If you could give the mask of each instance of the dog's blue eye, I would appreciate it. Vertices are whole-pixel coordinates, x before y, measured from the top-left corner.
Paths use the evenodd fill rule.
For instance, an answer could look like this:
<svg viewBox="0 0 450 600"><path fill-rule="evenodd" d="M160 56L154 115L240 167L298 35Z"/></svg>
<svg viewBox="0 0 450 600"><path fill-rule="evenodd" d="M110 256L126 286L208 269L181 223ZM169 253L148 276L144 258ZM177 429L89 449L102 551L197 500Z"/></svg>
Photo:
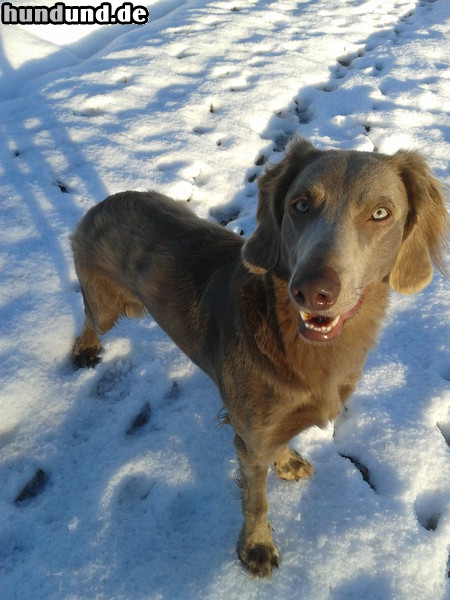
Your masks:
<svg viewBox="0 0 450 600"><path fill-rule="evenodd" d="M375 220L380 221L386 219L389 215L389 213L387 209L383 207L379 207L372 215L372 220Z"/></svg>
<svg viewBox="0 0 450 600"><path fill-rule="evenodd" d="M300 200L294 204L294 208L299 212L304 214L309 212L309 206L307 201L305 200Z"/></svg>

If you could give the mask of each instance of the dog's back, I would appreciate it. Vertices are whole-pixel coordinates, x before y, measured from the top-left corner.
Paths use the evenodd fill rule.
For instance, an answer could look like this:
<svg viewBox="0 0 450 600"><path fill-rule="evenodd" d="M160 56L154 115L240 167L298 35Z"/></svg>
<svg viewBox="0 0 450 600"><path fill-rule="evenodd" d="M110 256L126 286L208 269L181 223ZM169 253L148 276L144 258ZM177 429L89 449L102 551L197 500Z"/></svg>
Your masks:
<svg viewBox="0 0 450 600"><path fill-rule="evenodd" d="M76 270L80 281L90 324L97 333L103 333L120 314L132 317L148 312L188 356L212 376L203 347L213 335L215 317L229 311L230 285L241 261L242 239L219 225L199 219L186 205L154 192L125 192L111 196L91 209L80 222L72 237L72 245Z"/></svg>

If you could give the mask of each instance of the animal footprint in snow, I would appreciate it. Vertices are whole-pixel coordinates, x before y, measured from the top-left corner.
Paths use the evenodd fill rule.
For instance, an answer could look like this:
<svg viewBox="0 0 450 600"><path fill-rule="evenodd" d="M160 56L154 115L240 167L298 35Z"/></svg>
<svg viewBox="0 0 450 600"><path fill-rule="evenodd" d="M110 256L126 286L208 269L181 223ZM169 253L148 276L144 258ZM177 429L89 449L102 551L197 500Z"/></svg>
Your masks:
<svg viewBox="0 0 450 600"><path fill-rule="evenodd" d="M431 492L420 495L416 500L414 506L414 507L418 522L422 527L428 531L434 531L437 529L441 519L443 510L442 509L446 504L446 499L442 497L442 493L438 492Z"/></svg>
<svg viewBox="0 0 450 600"><path fill-rule="evenodd" d="M292 136L292 134L287 132L285 133L280 133L275 136L274 141L275 146L274 149L275 152L283 152L288 143Z"/></svg>
<svg viewBox="0 0 450 600"><path fill-rule="evenodd" d="M230 77L237 76L238 72L239 71L233 70L225 66L221 66L213 70L212 74L213 78L223 79L227 79Z"/></svg>
<svg viewBox="0 0 450 600"><path fill-rule="evenodd" d="M182 175L187 179L191 180L199 187L205 185L209 179L209 174L208 169L205 164L199 162L191 165L183 170Z"/></svg>
<svg viewBox="0 0 450 600"><path fill-rule="evenodd" d="M110 103L109 99L105 96L101 95L97 95L87 100L77 109L73 110L73 113L75 116L92 117L98 116L106 112L106 108Z"/></svg>
<svg viewBox="0 0 450 600"><path fill-rule="evenodd" d="M346 459L350 461L360 473L363 479L369 486L373 491L376 491L376 488L371 478L370 471L365 465L360 462L360 460L350 455L340 454L341 457Z"/></svg>
<svg viewBox="0 0 450 600"><path fill-rule="evenodd" d="M123 397L124 380L128 375L131 370L131 365L129 362L119 361L109 370L105 372L101 379L98 381L96 389L96 394L101 397L105 397L107 399L117 400Z"/></svg>
<svg viewBox="0 0 450 600"><path fill-rule="evenodd" d="M69 193L69 191L67 185L63 183L59 180L54 181L54 185L58 187L62 193Z"/></svg>
<svg viewBox="0 0 450 600"><path fill-rule="evenodd" d="M301 101L298 99L296 103L297 105L295 111L299 120L300 124L307 124L311 122L315 117L314 112L312 108L312 101L306 100L306 99Z"/></svg>
<svg viewBox="0 0 450 600"><path fill-rule="evenodd" d="M117 495L117 503L120 505L127 505L146 500L150 493L156 482L148 479L145 475L137 474L126 477L125 480L120 483L120 488Z"/></svg>
<svg viewBox="0 0 450 600"><path fill-rule="evenodd" d="M316 86L316 89L320 91L328 92L332 92L336 90L337 89L337 85L334 81L330 81L326 83L321 83Z"/></svg>
<svg viewBox="0 0 450 600"><path fill-rule="evenodd" d="M126 432L127 435L133 435L137 433L141 428L147 424L150 418L151 414L151 409L149 403L145 402L141 409L131 423Z"/></svg>
<svg viewBox="0 0 450 600"><path fill-rule="evenodd" d="M47 483L49 478L47 474L43 469L39 468L36 471L33 477L29 481L22 489L16 497L14 502L16 505L20 505L24 502L33 498L42 493Z"/></svg>
<svg viewBox="0 0 450 600"><path fill-rule="evenodd" d="M219 208L215 210L213 208L210 212L210 215L218 222L225 227L229 223L235 220L239 217L240 213L241 212L239 208L235 209L230 209L228 210Z"/></svg>

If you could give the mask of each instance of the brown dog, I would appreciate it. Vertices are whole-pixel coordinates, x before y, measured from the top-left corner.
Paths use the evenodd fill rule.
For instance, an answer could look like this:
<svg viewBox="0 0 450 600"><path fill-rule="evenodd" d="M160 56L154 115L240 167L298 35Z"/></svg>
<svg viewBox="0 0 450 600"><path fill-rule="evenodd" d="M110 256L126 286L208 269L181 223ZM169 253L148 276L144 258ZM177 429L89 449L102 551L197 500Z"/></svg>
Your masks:
<svg viewBox="0 0 450 600"><path fill-rule="evenodd" d="M287 445L292 436L313 425L322 426L336 417L359 379L368 349L372 346L387 304L389 286L401 293L414 293L428 284L432 276L432 262L443 271L441 256L446 228L446 213L443 198L423 159L414 152L400 151L393 156L349 151L321 151L297 137L280 163L267 169L259 181L258 225L247 241L220 226L198 219L185 205L155 193L124 192L110 197L91 209L77 227L71 242L85 306L84 329L73 350L73 361L77 366L95 365L100 347L98 334L106 334L120 315L138 316L149 312L182 350L216 382L233 427L240 470L244 522L238 544L239 558L253 572L264 577L280 562L267 519L266 475L271 462L280 478L291 480L310 476L313 468Z"/></svg>

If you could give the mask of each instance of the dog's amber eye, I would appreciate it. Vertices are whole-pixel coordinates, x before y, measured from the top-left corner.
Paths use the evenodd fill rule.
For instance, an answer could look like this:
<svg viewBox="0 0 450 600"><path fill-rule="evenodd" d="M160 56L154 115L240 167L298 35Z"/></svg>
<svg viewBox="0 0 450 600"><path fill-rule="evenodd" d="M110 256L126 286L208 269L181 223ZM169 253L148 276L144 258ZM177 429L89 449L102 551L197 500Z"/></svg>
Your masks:
<svg viewBox="0 0 450 600"><path fill-rule="evenodd" d="M382 207L380 207L373 213L371 219L373 220L380 221L385 219L389 216L389 212L386 208Z"/></svg>
<svg viewBox="0 0 450 600"><path fill-rule="evenodd" d="M309 212L309 206L307 201L303 199L299 200L294 203L293 204L294 208L300 213L304 214Z"/></svg>

